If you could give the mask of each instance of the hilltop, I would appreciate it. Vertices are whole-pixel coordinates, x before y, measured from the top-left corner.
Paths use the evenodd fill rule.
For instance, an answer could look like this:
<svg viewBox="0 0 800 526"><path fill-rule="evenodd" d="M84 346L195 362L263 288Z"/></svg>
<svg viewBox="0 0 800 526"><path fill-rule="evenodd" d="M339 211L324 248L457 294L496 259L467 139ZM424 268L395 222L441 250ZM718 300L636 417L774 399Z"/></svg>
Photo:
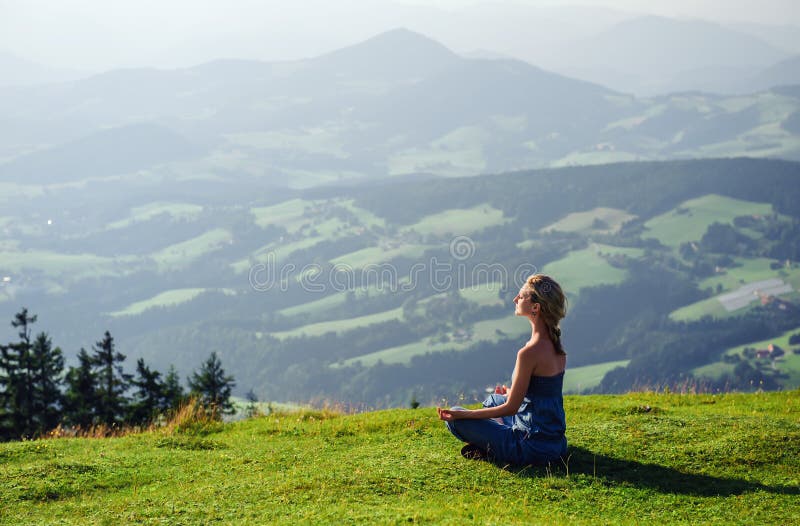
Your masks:
<svg viewBox="0 0 800 526"><path fill-rule="evenodd" d="M326 411L279 413L230 424L190 427L183 433L150 432L111 439L59 439L0 444L0 520L3 524L112 522L163 523L392 523L541 523L792 524L800 520L797 502L800 491L800 439L798 391L754 394L696 395L646 393L565 397L571 451L565 464L546 468L513 469L460 458L458 443L446 431L432 408L393 410L347 415Z"/></svg>

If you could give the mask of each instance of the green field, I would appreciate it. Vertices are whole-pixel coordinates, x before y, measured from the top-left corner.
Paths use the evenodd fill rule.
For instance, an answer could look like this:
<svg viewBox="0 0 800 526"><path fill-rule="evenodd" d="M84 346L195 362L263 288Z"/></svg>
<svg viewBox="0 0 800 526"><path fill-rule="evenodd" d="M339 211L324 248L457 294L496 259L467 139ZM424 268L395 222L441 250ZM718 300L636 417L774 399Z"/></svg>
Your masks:
<svg viewBox="0 0 800 526"><path fill-rule="evenodd" d="M572 368L568 367L564 377L564 382L563 389L565 393L579 393L599 385L606 373L614 368L627 366L630 360L615 361Z"/></svg>
<svg viewBox="0 0 800 526"><path fill-rule="evenodd" d="M402 307L390 310L368 315L331 321L315 323L302 326L291 330L271 333L271 336L280 339L303 336L320 336L329 332L334 332L339 334L352 329L364 327L375 324L396 319L400 321L403 317Z"/></svg>
<svg viewBox="0 0 800 526"><path fill-rule="evenodd" d="M571 252L562 259L546 264L542 271L556 279L567 294L578 294L581 288L607 284L617 284L623 282L627 274L625 270L613 266L604 258L602 254L620 253L637 257L642 250L617 247L606 245L594 244L588 248Z"/></svg>
<svg viewBox="0 0 800 526"><path fill-rule="evenodd" d="M554 231L568 232L607 233L612 233L617 232L624 222L634 219L636 216L628 213L623 210L603 207L599 207L588 211L571 213L558 221L543 228L539 231L546 233ZM593 229L593 223L597 220L604 222L608 226L605 228Z"/></svg>
<svg viewBox="0 0 800 526"><path fill-rule="evenodd" d="M462 298L482 306L502 305L505 301L500 298L501 283L497 282L491 282L463 288L459 289L459 293ZM511 308L510 304L509 302L509 308Z"/></svg>
<svg viewBox="0 0 800 526"><path fill-rule="evenodd" d="M390 175L399 175L413 173L436 173L437 175L451 177L476 175L484 171L487 165L487 160L484 151L484 145L491 137L490 133L478 126L466 126L454 130L430 143L427 147L412 148L400 150L390 155L387 161Z"/></svg>
<svg viewBox="0 0 800 526"><path fill-rule="evenodd" d="M716 293L717 287L721 286L722 293L730 292L750 283L775 278L780 279L793 286L795 292L780 295L783 299L795 294L800 288L800 266L794 264L790 268L782 267L776 270L770 269L770 265L774 260L763 258L734 258L735 262L740 265L726 269L721 273L703 280L697 285L701 289L710 289ZM757 306L758 302L754 301L748 305L730 312L726 310L716 296L708 298L675 310L669 314L670 318L676 321L690 321L697 320L705 316L720 318L740 315Z"/></svg>
<svg viewBox="0 0 800 526"><path fill-rule="evenodd" d="M291 317L301 315L306 315L330 309L334 309L346 303L348 295L352 293L356 299L362 299L381 294L374 285L364 288L358 288L351 291L342 291L330 294L322 298L279 310L278 313L284 316Z"/></svg>
<svg viewBox="0 0 800 526"><path fill-rule="evenodd" d="M786 351L786 355L772 362L776 370L788 375L783 384L784 389L795 389L800 388L800 354L793 353L792 349L800 346L790 347L789 340L791 335L800 333L800 325L797 328L787 331L777 337L753 342L737 346L726 350L723 354L728 355L738 355L744 359L743 352L745 348L766 349L770 343L776 345ZM692 372L697 378L704 377L718 379L723 373L732 372L734 365L720 361L695 368ZM754 359L750 362L758 361L764 363L770 363L770 359Z"/></svg>
<svg viewBox="0 0 800 526"><path fill-rule="evenodd" d="M204 208L200 205L185 203L154 202L138 207L132 208L127 218L111 223L106 228L109 230L125 228L137 222L143 222L162 214L167 214L176 219L183 219L183 220L195 218Z"/></svg>
<svg viewBox="0 0 800 526"><path fill-rule="evenodd" d="M354 200L350 199L350 200L337 201L336 204L346 209L356 215L361 225L367 228L378 227L383 229L386 225L386 221L382 218L365 209L355 206Z"/></svg>
<svg viewBox="0 0 800 526"><path fill-rule="evenodd" d="M676 249L682 243L700 240L707 229L714 222L732 224L735 217L750 215L765 215L773 213L772 204L750 202L714 194L709 194L702 197L685 201L674 209L649 220L644 224L647 230L641 237L648 238L655 238L665 245Z"/></svg>
<svg viewBox="0 0 800 526"><path fill-rule="evenodd" d="M788 268L784 266L776 270L771 269L769 265L776 260L764 258L743 258L737 257L733 260L740 266L725 269L724 273L704 279L697 285L701 289L709 288L716 291L719 284L724 291L732 291L748 283L776 278L792 284L795 289L800 289L800 265L795 263Z"/></svg>
<svg viewBox="0 0 800 526"><path fill-rule="evenodd" d="M491 226L501 225L509 220L503 216L503 211L494 208L487 204L483 204L467 209L452 209L424 217L415 224L407 226L403 230L412 230L423 235L462 235L479 231Z"/></svg>
<svg viewBox="0 0 800 526"><path fill-rule="evenodd" d="M40 250L12 251L0 250L0 263L6 275L25 274L32 272L45 274L49 278L65 283L92 277L119 275L119 268L125 268L130 273L137 265L139 259L131 256L112 258L98 256L91 254L63 254Z"/></svg>
<svg viewBox="0 0 800 526"><path fill-rule="evenodd" d="M110 439L57 439L0 444L0 521L5 524L436 524L551 524L562 525L627 524L797 524L800 520L800 441L798 391L751 394L695 395L640 393L611 396L565 396L569 450L565 462L541 468L516 468L463 459L459 454L460 443L447 431L432 407L343 415L324 410L278 413L228 424L188 426L185 431L160 430Z"/></svg>
<svg viewBox="0 0 800 526"><path fill-rule="evenodd" d="M169 307L178 305L192 300L205 291L214 290L219 290L227 294L234 294L233 290L227 289L187 288L175 289L165 291L145 300L135 302L118 311L109 313L110 316L115 317L137 315L149 309L160 307Z"/></svg>
<svg viewBox="0 0 800 526"><path fill-rule="evenodd" d="M429 338L403 345L389 348L345 360L341 365L347 366L360 362L363 367L370 367L380 362L387 363L408 364L414 356L435 352L466 350L479 341L497 341L504 338L519 338L521 347L526 337L530 335L530 326L526 319L507 316L499 319L479 321L470 328L464 329L469 336L466 337L449 332L447 341L440 341L435 338ZM510 349L514 352L519 349Z"/></svg>
<svg viewBox="0 0 800 526"><path fill-rule="evenodd" d="M320 127L316 127L294 131L289 130L230 134L225 137L233 144L257 150L288 150L297 155L301 152L308 154L326 155L335 158L346 158L350 156L343 148L344 142L339 130Z"/></svg>
<svg viewBox="0 0 800 526"><path fill-rule="evenodd" d="M314 202L301 199L293 199L272 206L251 208L255 223L262 228L271 225L282 226L291 234L299 230L302 225L309 221L304 215L306 209L314 207Z"/></svg>
<svg viewBox="0 0 800 526"><path fill-rule="evenodd" d="M375 246L362 249L339 256L330 260L331 263L341 266L348 266L351 268L362 268L368 265L379 265L390 262L395 259L404 258L416 259L421 257L427 249L432 248L432 245L417 244L393 243L389 243L384 246Z"/></svg>
<svg viewBox="0 0 800 526"><path fill-rule="evenodd" d="M669 318L675 321L691 321L698 320L705 316L710 316L714 318L722 318L743 313L749 307L745 307L729 312L724 308L722 304L716 297L711 297L680 308L673 311L669 314Z"/></svg>
<svg viewBox="0 0 800 526"><path fill-rule="evenodd" d="M579 165L584 166L637 161L646 160L642 155L625 151L611 150L606 150L602 149L598 150L597 149L585 151L574 151L563 157L550 162L548 166L555 168L574 166Z"/></svg>
<svg viewBox="0 0 800 526"><path fill-rule="evenodd" d="M150 256L156 263L160 272L178 270L187 266L204 255L219 249L226 244L232 241L232 235L230 231L221 228L217 228L193 238L167 247L155 253Z"/></svg>

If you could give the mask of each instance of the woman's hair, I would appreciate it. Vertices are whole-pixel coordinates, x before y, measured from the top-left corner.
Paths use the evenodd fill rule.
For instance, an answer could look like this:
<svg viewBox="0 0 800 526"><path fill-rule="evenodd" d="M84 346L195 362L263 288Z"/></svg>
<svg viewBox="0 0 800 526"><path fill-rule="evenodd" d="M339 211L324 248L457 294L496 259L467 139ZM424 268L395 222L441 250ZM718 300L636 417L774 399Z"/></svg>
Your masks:
<svg viewBox="0 0 800 526"><path fill-rule="evenodd" d="M531 301L540 305L539 315L545 323L548 329L550 337L558 354L566 355L561 340L561 330L559 326L560 320L565 317L567 309L567 299L560 285L552 278L543 274L535 274L527 277L525 287L531 294Z"/></svg>

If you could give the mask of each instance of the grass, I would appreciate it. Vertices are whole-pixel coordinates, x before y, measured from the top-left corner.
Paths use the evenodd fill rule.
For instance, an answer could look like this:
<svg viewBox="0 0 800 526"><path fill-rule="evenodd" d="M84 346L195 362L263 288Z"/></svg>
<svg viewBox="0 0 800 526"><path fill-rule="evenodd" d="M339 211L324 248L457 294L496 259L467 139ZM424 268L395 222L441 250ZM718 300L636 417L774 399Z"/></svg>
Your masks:
<svg viewBox="0 0 800 526"><path fill-rule="evenodd" d="M380 265L399 258L405 258L416 259L422 256L432 245L402 243L385 247L381 246L375 246L362 249L339 256L330 260L331 263L341 266L348 266L352 268L362 268L368 265Z"/></svg>
<svg viewBox="0 0 800 526"><path fill-rule="evenodd" d="M501 210L494 208L487 204L483 204L466 209L451 209L424 217L416 223L405 228L423 235L446 235L450 234L461 235L479 231L491 226L500 225L508 221Z"/></svg>
<svg viewBox="0 0 800 526"><path fill-rule="evenodd" d="M336 202L338 205L346 209L356 215L361 225L368 228L375 227L384 228L386 225L386 221L382 218L365 209L355 206L353 199Z"/></svg>
<svg viewBox="0 0 800 526"><path fill-rule="evenodd" d="M181 304L192 300L207 290L214 290L216 289L198 288L183 288L181 289L173 289L165 291L145 300L135 302L118 311L109 313L110 316L115 317L137 315L150 309L158 307L169 307ZM227 294L232 294L235 292L231 289L221 289L221 291Z"/></svg>
<svg viewBox="0 0 800 526"><path fill-rule="evenodd" d="M579 393L585 390L590 389L600 384L605 374L609 371L617 367L626 367L630 360L621 360L572 368L568 367L564 379L564 392L571 393Z"/></svg>
<svg viewBox="0 0 800 526"><path fill-rule="evenodd" d="M742 314L749 307L745 307L729 312L724 308L722 304L716 297L711 297L680 308L673 311L669 314L669 318L675 321L689 321L698 320L705 316L710 316L714 318L723 318L729 316Z"/></svg>
<svg viewBox="0 0 800 526"><path fill-rule="evenodd" d="M374 284L367 287L353 289L352 291L347 290L334 293L315 300L278 310L278 314L289 317L310 314L324 310L333 309L346 303L348 296L351 292L356 298L361 299L382 294Z"/></svg>
<svg viewBox="0 0 800 526"><path fill-rule="evenodd" d="M151 258L156 262L160 272L178 270L185 267L197 259L220 248L225 244L232 240L232 235L230 231L221 228L217 228L204 233L198 236L176 244L171 245L155 253L151 254Z"/></svg>
<svg viewBox="0 0 800 526"><path fill-rule="evenodd" d="M269 225L276 225L284 227L291 234L297 231L302 225L308 221L304 216L304 212L307 207L313 207L314 202L301 199L294 199L266 207L257 207L250 209L256 224L261 227L265 227Z"/></svg>
<svg viewBox="0 0 800 526"><path fill-rule="evenodd" d="M715 222L732 224L735 217L750 215L767 215L773 212L772 205L767 203L758 203L736 199L714 194L709 194L702 197L685 201L674 209L648 220L644 225L648 231L644 233L642 237L658 239L662 244L675 248L686 242L699 241L709 226Z"/></svg>
<svg viewBox="0 0 800 526"><path fill-rule="evenodd" d="M629 214L623 210L603 207L599 207L588 211L571 213L556 222L541 229L542 232L560 231L564 232L613 233L619 230L623 223L636 217L635 215ZM595 220L603 221L608 227L596 229L592 227Z"/></svg>
<svg viewBox="0 0 800 526"><path fill-rule="evenodd" d="M368 315L338 320L315 323L302 326L291 330L272 333L271 336L281 339L303 336L320 336L329 332L341 333L355 328L359 328L391 320L403 318L402 308L397 308Z"/></svg>
<svg viewBox="0 0 800 526"><path fill-rule="evenodd" d="M167 214L176 219L190 219L194 218L202 211L203 207L195 204L182 203L154 202L138 207L132 208L129 216L125 219L111 223L106 227L108 230L125 228L137 222L143 222L162 214Z"/></svg>
<svg viewBox="0 0 800 526"><path fill-rule="evenodd" d="M469 329L469 337L465 339L457 339L453 333L449 333L445 341L435 338L427 338L414 342L381 350L345 360L341 365L351 365L357 362L366 367L370 367L381 361L388 364L408 364L414 356L435 352L466 350L479 341L497 341L504 338L520 338L520 344L525 335L530 333L530 325L523 319L518 319L512 316L506 316L499 319L484 320L476 323Z"/></svg>
<svg viewBox="0 0 800 526"><path fill-rule="evenodd" d="M581 288L605 284L617 284L622 282L627 274L625 270L611 265L602 255L612 253L611 246L595 244L587 248L571 252L561 259L547 264L543 267L543 272L558 277L559 282L567 294L577 294ZM638 254L638 252L631 252L631 254ZM618 249L623 251L627 249Z"/></svg>
<svg viewBox="0 0 800 526"><path fill-rule="evenodd" d="M63 283L90 277L118 275L120 266L130 265L136 261L135 257L125 257L111 258L99 256L92 254L64 254L40 250L0 250L0 259L7 274L24 274L30 272L40 272Z"/></svg>
<svg viewBox="0 0 800 526"><path fill-rule="evenodd" d="M502 285L498 282L491 282L459 289L460 296L469 301L477 304L481 306L487 306L502 305L505 301L499 297L499 293Z"/></svg>
<svg viewBox="0 0 800 526"><path fill-rule="evenodd" d="M476 175L484 171L487 166L487 159L484 150L484 146L491 138L490 134L480 127L476 126L456 128L444 136L430 143L427 147L409 148L390 155L387 161L390 175L396 175L412 173L434 173L438 175L451 177Z"/></svg>
<svg viewBox="0 0 800 526"><path fill-rule="evenodd" d="M565 463L547 468L510 468L459 457L459 442L448 433L431 407L346 415L323 411L281 413L224 425L156 431L110 439L60 439L0 444L0 522L7 524L200 524L342 524L656 524L797 524L800 519L797 503L800 492L800 394L796 391L752 394L694 395L642 393L614 396L565 396L570 451Z"/></svg>
<svg viewBox="0 0 800 526"><path fill-rule="evenodd" d="M724 273L704 279L698 285L700 289L710 288L716 292L718 284L725 291L732 291L747 283L777 278L792 284L795 289L800 289L800 265L795 263L790 268L782 267L776 270L770 268L770 264L776 260L765 258L744 258L738 257L733 259L739 266L726 269Z"/></svg>
<svg viewBox="0 0 800 526"><path fill-rule="evenodd" d="M624 151L605 150L602 147L599 149L584 151L574 151L563 157L550 162L549 166L554 168L572 166L582 166L637 161L642 160L641 154Z"/></svg>

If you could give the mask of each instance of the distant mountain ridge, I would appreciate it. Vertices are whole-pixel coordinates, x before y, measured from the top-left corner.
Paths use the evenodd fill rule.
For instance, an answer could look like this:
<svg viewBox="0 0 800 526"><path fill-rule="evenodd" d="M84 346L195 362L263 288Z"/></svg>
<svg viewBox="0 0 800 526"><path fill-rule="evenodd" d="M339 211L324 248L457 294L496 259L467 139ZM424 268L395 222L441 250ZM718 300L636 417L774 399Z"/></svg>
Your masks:
<svg viewBox="0 0 800 526"><path fill-rule="evenodd" d="M567 73L585 71L584 77L617 90L652 95L692 89L704 89L712 92L737 93L743 88L738 79L787 58L789 54L752 35L703 20L680 20L654 16L645 16L624 21L594 37L575 42L567 53L564 68Z"/></svg>
<svg viewBox="0 0 800 526"><path fill-rule="evenodd" d="M164 162L190 159L199 170L261 174L272 184L301 188L327 182L420 173L455 176L529 168L635 160L748 155L800 159L800 139L792 128L780 124L800 108L798 100L779 91L732 99L711 94L683 93L643 100L511 59L470 59L459 56L432 39L405 29L397 29L334 52L310 59L287 62L220 60L183 70L133 69L116 71L61 85L0 89L0 119L10 124L0 130L0 150L10 162L0 166L0 179L48 181L48 175L29 174L17 179L21 165L47 167L58 163L53 153L94 133L146 122L176 135L176 158L159 157ZM116 147L123 153L130 145L103 143L110 158ZM204 145L195 149L178 146L184 142ZM777 70L793 69L791 61Z"/></svg>

